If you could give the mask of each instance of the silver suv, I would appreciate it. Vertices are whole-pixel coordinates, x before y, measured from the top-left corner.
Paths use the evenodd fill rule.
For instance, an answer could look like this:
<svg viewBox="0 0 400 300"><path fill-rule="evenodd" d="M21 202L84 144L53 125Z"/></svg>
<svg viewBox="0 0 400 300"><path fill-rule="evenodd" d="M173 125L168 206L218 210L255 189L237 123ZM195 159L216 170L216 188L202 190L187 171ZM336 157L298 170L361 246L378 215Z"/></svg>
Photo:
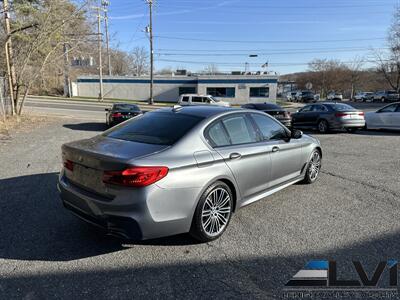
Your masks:
<svg viewBox="0 0 400 300"><path fill-rule="evenodd" d="M399 93L393 90L388 90L390 91L379 91L375 93L373 97L373 101L388 102L394 102L399 101Z"/></svg>

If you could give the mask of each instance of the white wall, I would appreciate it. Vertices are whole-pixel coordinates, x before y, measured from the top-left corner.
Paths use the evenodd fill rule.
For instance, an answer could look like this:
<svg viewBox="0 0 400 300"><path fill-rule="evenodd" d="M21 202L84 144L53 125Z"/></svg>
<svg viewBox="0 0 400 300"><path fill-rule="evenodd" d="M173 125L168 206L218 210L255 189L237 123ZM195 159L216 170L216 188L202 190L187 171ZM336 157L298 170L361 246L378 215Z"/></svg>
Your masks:
<svg viewBox="0 0 400 300"><path fill-rule="evenodd" d="M161 102L176 102L179 97L179 87L197 87L198 94L207 94L207 87L231 87L235 88L235 98L220 98L221 100L229 102L233 104L241 104L251 102L276 102L277 83L263 83L267 81L277 81L277 76L251 75L239 76L225 75L223 76L176 77L156 77L155 80L164 81L168 83L154 83L154 100ZM146 101L149 99L149 87L148 78L121 78L115 77L110 80L118 80L118 83L104 81L104 97L109 98ZM73 96L90 97L98 98L99 82L77 82L77 94L74 90ZM269 87L269 98L250 98L250 87ZM96 77L81 77L80 80L96 80ZM199 80L198 85L192 82ZM174 84L175 79L180 82ZM123 82L128 80L132 82Z"/></svg>

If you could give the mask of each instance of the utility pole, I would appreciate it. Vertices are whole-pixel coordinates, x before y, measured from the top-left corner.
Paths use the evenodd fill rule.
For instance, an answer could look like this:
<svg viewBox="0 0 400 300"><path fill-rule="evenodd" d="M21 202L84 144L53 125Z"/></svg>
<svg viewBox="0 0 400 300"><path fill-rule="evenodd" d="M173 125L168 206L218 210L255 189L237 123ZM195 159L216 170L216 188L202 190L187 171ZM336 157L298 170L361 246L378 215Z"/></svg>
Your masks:
<svg viewBox="0 0 400 300"><path fill-rule="evenodd" d="M9 92L11 104L11 114L14 115L16 111L15 107L17 103L16 104L17 99L14 99L14 94L16 86L16 79L15 68L13 62L13 51L11 37L10 17L9 12L9 4L8 0L3 0L3 8L5 24L5 29L7 38L5 44L5 54L7 69L8 82L9 88Z"/></svg>
<svg viewBox="0 0 400 300"><path fill-rule="evenodd" d="M154 82L153 78L154 68L154 60L153 41L153 31L152 16L153 0L146 0L149 5L149 15L150 19L149 24L149 33L150 39L149 37L150 43L150 95L149 102L147 102L151 105L154 104L153 93L153 86Z"/></svg>
<svg viewBox="0 0 400 300"><path fill-rule="evenodd" d="M107 0L102 0L102 4L104 12L105 27L106 45L108 61L108 75L111 76L112 76L111 55L110 52L109 39L109 35L108 14L108 10L107 8L110 4L111 3Z"/></svg>
<svg viewBox="0 0 400 300"><path fill-rule="evenodd" d="M64 97L71 97L70 78L69 76L70 70L69 54L68 56L69 49L68 51L69 44L66 42L65 41L63 45L64 61Z"/></svg>
<svg viewBox="0 0 400 300"><path fill-rule="evenodd" d="M101 13L101 7L96 7L95 9L97 10L98 28L98 50L99 60L98 58L99 66L99 101L103 101L104 97L103 90L103 75L102 56L102 41L101 22L101 16L100 11Z"/></svg>

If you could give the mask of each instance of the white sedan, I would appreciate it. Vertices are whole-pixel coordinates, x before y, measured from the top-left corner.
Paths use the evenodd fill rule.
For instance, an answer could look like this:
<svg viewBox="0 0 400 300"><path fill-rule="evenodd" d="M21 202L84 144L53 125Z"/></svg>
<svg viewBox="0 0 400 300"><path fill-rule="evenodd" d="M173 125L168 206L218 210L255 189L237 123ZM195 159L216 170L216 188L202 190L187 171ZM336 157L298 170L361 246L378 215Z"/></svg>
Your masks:
<svg viewBox="0 0 400 300"><path fill-rule="evenodd" d="M375 112L368 112L365 114L366 126L367 129L387 129L400 130L400 102L398 103L393 103L382 108Z"/></svg>

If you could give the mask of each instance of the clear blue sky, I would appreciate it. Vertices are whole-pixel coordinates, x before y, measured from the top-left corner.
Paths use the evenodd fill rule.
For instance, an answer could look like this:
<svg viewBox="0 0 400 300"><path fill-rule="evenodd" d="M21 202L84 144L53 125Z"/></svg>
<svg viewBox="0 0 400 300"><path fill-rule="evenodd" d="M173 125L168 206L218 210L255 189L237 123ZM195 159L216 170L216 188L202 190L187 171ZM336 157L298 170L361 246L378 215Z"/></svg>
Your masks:
<svg viewBox="0 0 400 300"><path fill-rule="evenodd" d="M370 48L386 48L386 37L395 7L399 4L399 0L154 0L155 68L159 69L164 67L185 68L194 71L202 70L207 64L214 62L222 71L243 70L246 62L250 63L250 70L254 71L259 70L261 65L268 61L270 71L276 71L281 74L300 71L307 69L306 63L315 58L339 59L345 61L350 61L355 57L371 58ZM111 0L110 10L110 23L113 36L113 44L124 50L129 51L138 45L148 47L148 41L143 30L148 23L148 7L144 0ZM258 54L257 58L250 58L249 54Z"/></svg>

